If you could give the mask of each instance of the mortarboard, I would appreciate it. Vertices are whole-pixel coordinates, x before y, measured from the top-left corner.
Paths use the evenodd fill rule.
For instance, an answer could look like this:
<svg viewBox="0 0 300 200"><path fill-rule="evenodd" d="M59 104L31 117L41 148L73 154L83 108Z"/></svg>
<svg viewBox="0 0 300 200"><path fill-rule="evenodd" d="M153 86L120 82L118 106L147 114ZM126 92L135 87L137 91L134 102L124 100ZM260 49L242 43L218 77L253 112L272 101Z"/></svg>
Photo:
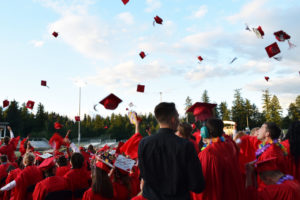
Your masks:
<svg viewBox="0 0 300 200"><path fill-rule="evenodd" d="M47 170L55 166L54 159L54 157L51 157L46 159L37 167L39 168L43 171Z"/></svg>
<svg viewBox="0 0 300 200"><path fill-rule="evenodd" d="M55 38L58 37L58 33L54 31L52 34Z"/></svg>
<svg viewBox="0 0 300 200"><path fill-rule="evenodd" d="M239 59L236 57L235 58L234 57L230 63L231 65L235 60Z"/></svg>
<svg viewBox="0 0 300 200"><path fill-rule="evenodd" d="M276 157L272 157L264 160L258 161L255 163L255 168L257 173L268 171L274 171L279 170L279 168L277 164L277 159Z"/></svg>
<svg viewBox="0 0 300 200"><path fill-rule="evenodd" d="M80 121L80 116L75 116L75 121Z"/></svg>
<svg viewBox="0 0 300 200"><path fill-rule="evenodd" d="M58 130L62 128L64 126L62 125L58 122L55 122L54 124L54 128Z"/></svg>
<svg viewBox="0 0 300 200"><path fill-rule="evenodd" d="M138 84L137 87L137 92L139 92L143 93L145 88L145 85L142 85Z"/></svg>
<svg viewBox="0 0 300 200"><path fill-rule="evenodd" d="M280 50L278 45L275 41L274 43L266 47L265 48L265 49L267 53L270 58L278 54L279 52L280 54Z"/></svg>
<svg viewBox="0 0 300 200"><path fill-rule="evenodd" d="M189 108L186 112L192 112L195 117L196 120L204 121L210 118L213 114L212 109L218 104L203 103L197 102Z"/></svg>
<svg viewBox="0 0 300 200"><path fill-rule="evenodd" d="M126 5L129 1L130 0L122 0L123 4Z"/></svg>
<svg viewBox="0 0 300 200"><path fill-rule="evenodd" d="M139 54L142 59L143 59L147 56L146 55L144 51L141 51L140 54Z"/></svg>
<svg viewBox="0 0 300 200"><path fill-rule="evenodd" d="M267 82L269 79L269 78L270 77L266 76L264 77Z"/></svg>
<svg viewBox="0 0 300 200"><path fill-rule="evenodd" d="M282 42L286 40L290 39L290 36L283 31L281 29L280 31L274 32L274 34L275 36L278 41Z"/></svg>
<svg viewBox="0 0 300 200"><path fill-rule="evenodd" d="M35 102L30 100L26 103L26 108L31 109L33 109Z"/></svg>
<svg viewBox="0 0 300 200"><path fill-rule="evenodd" d="M156 21L157 24L162 24L163 20L158 16L154 17L154 19L153 25L154 25Z"/></svg>
<svg viewBox="0 0 300 200"><path fill-rule="evenodd" d="M258 26L258 28L253 28L253 32L255 33L257 37L263 39L264 33L264 32L261 27L262 26Z"/></svg>
<svg viewBox="0 0 300 200"><path fill-rule="evenodd" d="M112 93L109 95L99 102L99 103L103 105L106 109L113 110L117 108L120 102L121 104L122 100L113 94Z"/></svg>
<svg viewBox="0 0 300 200"><path fill-rule="evenodd" d="M110 169L108 165L101 161L99 161L96 163L96 167L97 167L103 170L107 173L111 172L110 171Z"/></svg>
<svg viewBox="0 0 300 200"><path fill-rule="evenodd" d="M43 80L41 80L41 86L44 86L49 88L49 86L47 86L47 81Z"/></svg>
<svg viewBox="0 0 300 200"><path fill-rule="evenodd" d="M203 59L201 56L198 56L198 60L201 62Z"/></svg>
<svg viewBox="0 0 300 200"><path fill-rule="evenodd" d="M3 103L3 108L4 108L10 105L9 104L10 102L8 100L4 100Z"/></svg>

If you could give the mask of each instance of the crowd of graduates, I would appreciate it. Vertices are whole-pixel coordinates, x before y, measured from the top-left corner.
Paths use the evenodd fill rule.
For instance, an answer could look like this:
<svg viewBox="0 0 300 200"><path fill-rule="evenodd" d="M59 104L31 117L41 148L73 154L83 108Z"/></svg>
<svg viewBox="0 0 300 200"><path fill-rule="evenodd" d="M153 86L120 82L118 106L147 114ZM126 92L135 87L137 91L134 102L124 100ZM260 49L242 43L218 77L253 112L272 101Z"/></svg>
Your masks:
<svg viewBox="0 0 300 200"><path fill-rule="evenodd" d="M229 199L288 199L300 199L300 120L292 123L286 135L282 136L282 131L275 123L267 122L258 128L254 128L249 135L241 131L237 132L232 136L226 135L223 130L224 126L222 120L213 118L211 110L205 108L197 115L202 115L203 124L200 130L185 122L179 123L178 113L173 103L161 103L155 107L155 116L160 126L156 134L152 134L148 129L148 136L144 137L140 134L138 119L135 123L136 131L125 143L120 142L115 146L106 145L100 148L94 148L91 144L87 149L74 145L68 138L70 130L64 137L55 132L49 141L52 150L47 153L37 152L31 144L28 137L20 141L20 136L15 137L11 128L7 127L10 133L10 137L6 136L1 143L0 152L0 199L7 200L45 199L49 200L53 199L57 200L62 199L105 200L110 199L118 200L170 199L191 199L195 200L210 199L216 200ZM121 154L129 160L134 160L134 163L128 170L114 164ZM16 157L15 153L19 142L20 157Z"/></svg>

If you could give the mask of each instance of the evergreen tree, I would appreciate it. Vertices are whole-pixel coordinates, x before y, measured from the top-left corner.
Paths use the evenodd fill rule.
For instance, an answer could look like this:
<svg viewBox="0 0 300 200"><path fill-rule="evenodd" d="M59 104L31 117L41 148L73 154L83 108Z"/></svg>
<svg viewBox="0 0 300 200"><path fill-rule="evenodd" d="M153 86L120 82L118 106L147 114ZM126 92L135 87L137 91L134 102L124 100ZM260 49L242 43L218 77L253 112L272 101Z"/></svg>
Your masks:
<svg viewBox="0 0 300 200"><path fill-rule="evenodd" d="M236 122L237 126L237 130L243 130L246 126L246 112L244 106L244 100L241 95L241 89L236 89L235 91L233 105L231 110L232 118L233 121Z"/></svg>
<svg viewBox="0 0 300 200"><path fill-rule="evenodd" d="M220 118L223 120L230 120L230 111L227 106L227 103L226 102L222 102L219 104L219 108L218 109L220 114Z"/></svg>
<svg viewBox="0 0 300 200"><path fill-rule="evenodd" d="M271 103L270 107L271 111L270 110L271 117L271 121L276 123L277 125L281 125L281 117L282 109L279 103L279 101L276 95L273 95L272 100L271 98Z"/></svg>
<svg viewBox="0 0 300 200"><path fill-rule="evenodd" d="M185 122L186 121L190 123L194 123L195 121L195 117L194 119L193 113L190 113L190 112L186 114ZM189 96L186 98L185 107L185 111L186 111L193 105L192 100Z"/></svg>
<svg viewBox="0 0 300 200"><path fill-rule="evenodd" d="M267 121L272 121L271 114L271 95L269 94L269 90L264 90L263 93L263 98L262 96L263 104L263 113L266 120Z"/></svg>
<svg viewBox="0 0 300 200"><path fill-rule="evenodd" d="M211 102L210 101L208 94L208 91L206 90L205 89L202 95L202 99L201 97L202 101L202 102L207 103Z"/></svg>

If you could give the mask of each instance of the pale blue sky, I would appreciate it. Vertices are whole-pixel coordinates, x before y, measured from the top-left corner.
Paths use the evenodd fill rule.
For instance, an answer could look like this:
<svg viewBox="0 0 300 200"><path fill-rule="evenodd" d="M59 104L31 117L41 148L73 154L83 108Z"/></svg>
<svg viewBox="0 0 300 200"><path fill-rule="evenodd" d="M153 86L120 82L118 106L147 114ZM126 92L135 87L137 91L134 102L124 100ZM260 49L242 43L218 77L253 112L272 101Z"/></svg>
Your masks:
<svg viewBox="0 0 300 200"><path fill-rule="evenodd" d="M113 112L124 114L129 103L134 102L136 112L151 112L160 99L159 92L163 92L163 101L175 101L180 113L184 114L184 103L187 96L191 97L193 102L200 101L202 92L207 89L211 100L217 103L225 101L231 106L235 88L242 88L242 96L249 99L260 108L262 90L269 88L270 92L277 95L284 110L300 93L300 77L298 72L300 68L299 48L300 42L300 25L299 18L300 2L296 0L281 1L277 0L253 0L245 1L239 0L225 1L209 0L131 0L125 7L120 0L12 0L1 2L0 11L0 68L1 74L0 83L1 101L15 99L22 103L30 100L43 103L47 111L53 111L72 117L78 114L78 87L73 83L77 80L82 80L87 83L82 89L82 113L108 115ZM264 48L276 40L272 33L282 29L292 36L291 42L297 45L297 48L289 50L287 42L278 43L281 49L283 58L281 62L268 58ZM124 100L115 111L107 111L100 104L96 113L92 106L112 92ZM263 40L256 38L255 34L245 30L245 22L251 27L262 26L266 34ZM157 15L164 19L163 25L152 26L153 18ZM136 93L136 87L138 83L146 85L145 93ZM50 88L40 87L40 80L47 80ZM138 55L140 51L145 51L147 55L143 61ZM60 35L56 39L50 34L56 30ZM200 54L205 60L199 64L197 58ZM235 57L239 57L231 66L229 62ZM263 76L270 76L270 81L266 82Z"/></svg>

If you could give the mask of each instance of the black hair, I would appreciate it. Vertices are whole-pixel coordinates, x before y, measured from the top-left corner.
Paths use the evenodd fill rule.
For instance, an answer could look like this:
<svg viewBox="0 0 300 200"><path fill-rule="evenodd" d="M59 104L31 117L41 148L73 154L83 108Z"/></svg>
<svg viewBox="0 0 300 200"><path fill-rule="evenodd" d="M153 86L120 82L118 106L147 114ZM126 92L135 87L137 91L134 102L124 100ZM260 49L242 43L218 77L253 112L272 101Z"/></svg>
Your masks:
<svg viewBox="0 0 300 200"><path fill-rule="evenodd" d="M279 138L281 134L281 130L277 125L276 123L272 122L267 122L263 124L266 124L266 129L269 131L271 139L274 140Z"/></svg>
<svg viewBox="0 0 300 200"><path fill-rule="evenodd" d="M93 167L92 180L92 191L95 193L99 194L103 197L108 199L112 199L113 197L113 186L111 181L107 173L103 170L97 167L95 167L94 169Z"/></svg>
<svg viewBox="0 0 300 200"><path fill-rule="evenodd" d="M68 165L68 162L65 156L63 155L61 156L59 156L57 160L57 165L58 163L59 167L66 166Z"/></svg>
<svg viewBox="0 0 300 200"><path fill-rule="evenodd" d="M71 158L71 161L73 169L78 169L82 168L84 160L84 158L81 153L76 152L76 153L73 154Z"/></svg>
<svg viewBox="0 0 300 200"><path fill-rule="evenodd" d="M205 125L207 128L209 132L210 137L220 137L224 134L223 133L224 124L222 120L215 118L210 118L212 119L208 119Z"/></svg>
<svg viewBox="0 0 300 200"><path fill-rule="evenodd" d="M178 112L177 111L174 103L162 102L156 106L154 111L155 115L156 118L159 123L164 123L169 124L174 116L178 116Z"/></svg>
<svg viewBox="0 0 300 200"><path fill-rule="evenodd" d="M0 158L1 162L3 163L7 162L8 158L7 160L7 155L1 155Z"/></svg>
<svg viewBox="0 0 300 200"><path fill-rule="evenodd" d="M294 158L296 163L298 163L298 161L300 158L300 125L300 121L295 121L290 125L287 133L287 137L289 141L290 147L290 152L291 154Z"/></svg>

